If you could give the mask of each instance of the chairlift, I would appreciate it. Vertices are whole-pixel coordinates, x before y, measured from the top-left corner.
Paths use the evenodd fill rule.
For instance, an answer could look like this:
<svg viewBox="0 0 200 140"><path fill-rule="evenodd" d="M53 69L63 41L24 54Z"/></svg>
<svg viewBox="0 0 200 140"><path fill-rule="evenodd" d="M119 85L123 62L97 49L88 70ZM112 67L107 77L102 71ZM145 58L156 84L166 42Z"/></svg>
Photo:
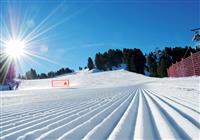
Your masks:
<svg viewBox="0 0 200 140"><path fill-rule="evenodd" d="M195 28L197 29L192 29L191 31L195 32L195 35L194 35L192 40L196 42L200 41L200 28Z"/></svg>

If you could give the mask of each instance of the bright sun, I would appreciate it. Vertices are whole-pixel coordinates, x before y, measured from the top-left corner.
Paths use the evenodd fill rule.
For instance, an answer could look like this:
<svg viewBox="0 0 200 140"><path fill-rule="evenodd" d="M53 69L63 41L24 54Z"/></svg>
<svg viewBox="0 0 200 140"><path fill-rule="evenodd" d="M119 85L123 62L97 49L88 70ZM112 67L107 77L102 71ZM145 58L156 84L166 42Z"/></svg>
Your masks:
<svg viewBox="0 0 200 140"><path fill-rule="evenodd" d="M24 42L21 40L11 40L7 42L6 43L5 51L8 56L12 58L19 58L25 54L25 47L26 47Z"/></svg>

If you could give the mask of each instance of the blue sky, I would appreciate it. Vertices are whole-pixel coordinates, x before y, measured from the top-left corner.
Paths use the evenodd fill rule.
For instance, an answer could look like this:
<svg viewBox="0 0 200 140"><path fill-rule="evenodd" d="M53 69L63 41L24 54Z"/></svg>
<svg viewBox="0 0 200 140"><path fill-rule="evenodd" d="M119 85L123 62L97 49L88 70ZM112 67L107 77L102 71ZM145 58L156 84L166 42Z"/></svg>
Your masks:
<svg viewBox="0 0 200 140"><path fill-rule="evenodd" d="M5 33L5 26L8 28L9 32L15 31L14 35L18 35L20 31L25 33L24 38L37 29L32 37L29 48L33 52L40 56L50 60L51 62L34 57L27 58L23 58L23 66L18 70L21 74L31 68L35 69L39 72L47 72L51 70L56 70L62 67L68 67L77 70L79 66L86 66L88 57L90 56L94 58L96 52L103 52L111 48L115 49L130 48L140 48L145 54L157 48L181 46L190 45L194 45L191 40L193 33L189 30L199 27L200 19L200 3L196 0L106 0L65 0L9 0L0 0L1 20L1 30ZM6 33L3 35L6 40L7 35ZM14 29L10 27L14 25Z"/></svg>

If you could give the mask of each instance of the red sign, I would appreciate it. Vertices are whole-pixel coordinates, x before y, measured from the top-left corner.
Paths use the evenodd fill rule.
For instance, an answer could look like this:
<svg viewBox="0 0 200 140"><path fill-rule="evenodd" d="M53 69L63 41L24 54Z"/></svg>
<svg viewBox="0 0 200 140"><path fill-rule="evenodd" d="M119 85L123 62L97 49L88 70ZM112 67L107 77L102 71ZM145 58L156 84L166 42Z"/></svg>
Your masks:
<svg viewBox="0 0 200 140"><path fill-rule="evenodd" d="M69 80L67 79L63 80L52 80L52 87L69 87Z"/></svg>

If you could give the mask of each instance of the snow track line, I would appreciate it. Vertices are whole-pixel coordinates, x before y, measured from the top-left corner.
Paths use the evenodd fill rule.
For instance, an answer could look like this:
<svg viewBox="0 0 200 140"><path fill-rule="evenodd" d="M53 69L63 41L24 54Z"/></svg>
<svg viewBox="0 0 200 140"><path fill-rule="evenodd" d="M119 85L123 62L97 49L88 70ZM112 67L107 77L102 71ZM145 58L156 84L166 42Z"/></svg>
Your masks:
<svg viewBox="0 0 200 140"><path fill-rule="evenodd" d="M143 88L140 89L143 96L144 102L148 111L147 111L149 115L149 121L150 121L152 125L151 126L151 130L153 130L152 135L153 133L154 139L158 140L161 139L159 132L158 128L159 129L160 128L156 127L156 125L155 118L154 118L150 107L148 102L147 101L145 94L145 92Z"/></svg>
<svg viewBox="0 0 200 140"><path fill-rule="evenodd" d="M51 120L53 120L57 118L61 118L63 116L67 116L71 113L70 112L66 114L59 113L60 115L61 116L57 116L58 115L58 113L53 116L56 116L55 118L50 118L50 121L48 118L47 120L43 118L42 120L45 120L41 122L40 120L38 123L37 123L33 125L28 124L26 128L21 127L23 128L21 130L15 129L18 131L15 131L5 136L2 137L9 137L7 138L15 136L15 138L19 136L27 131L29 132L30 131L33 129L39 128L43 125L46 124L44 125L48 125L49 124ZM71 114L73 114L74 111L73 110ZM89 106L85 107L88 108L88 107ZM94 105L93 103L92 105Z"/></svg>
<svg viewBox="0 0 200 140"><path fill-rule="evenodd" d="M0 127L8 123L12 123L14 121L21 120L26 118L30 118L28 117L35 115L33 116L38 115L40 115L42 112L42 114L46 112L53 112L55 109L55 111L64 110L68 110L66 109L71 110L74 108L78 108L77 107L86 105L91 103L95 103L95 101L90 101L92 102L86 102L85 104L85 102L81 104L75 105L74 104L70 106L66 106L65 108L65 105L59 106L55 108L54 106L53 109L48 110L44 111L39 111L41 110L34 112L36 113L29 113L26 115L20 116L22 117L18 116L19 117L15 116L18 118L12 119L7 119L7 121L4 120L4 122L2 121L3 122Z"/></svg>
<svg viewBox="0 0 200 140"><path fill-rule="evenodd" d="M172 108L167 104L155 96L150 96L151 92L146 91L149 93L147 95L149 96L159 109L166 117L168 122L170 123L170 126L174 128L179 136L180 139L184 139L185 140L194 138L198 139L198 134L199 130L190 122L179 114L177 111Z"/></svg>
<svg viewBox="0 0 200 140"><path fill-rule="evenodd" d="M15 118L17 117L18 114L21 119L21 116L26 116L34 114L34 113L36 113L31 111L30 110L29 108L29 111L29 112L23 112L15 114L14 113L12 117ZM36 110L36 112L37 112L44 111L50 111L48 110L53 107L51 107L47 108L49 109L41 110L39 110L35 109L33 110L35 111ZM61 103L59 107L60 107L63 108L61 107L66 106L65 104ZM58 108L57 104L55 107L54 105L53 108L56 108L54 109ZM2 120L1 118L1 122L5 122L7 120ZM73 106L77 106L77 104L75 105L71 105ZM6 118L4 119L8 119L10 118ZM66 107L70 108L69 107L69 106ZM44 108L45 108L45 107L44 106Z"/></svg>
<svg viewBox="0 0 200 140"><path fill-rule="evenodd" d="M59 126L69 122L70 121L74 119L75 119L81 115L85 114L86 113L92 109L97 107L101 105L97 104L98 105L90 106L88 109L88 107L85 109L79 109L82 110L76 113L75 111L74 113L70 115L66 115L66 118L65 115L60 118L49 123L49 124L42 127L38 129L34 129L33 131L30 131L19 137L19 139L35 139L44 133L45 133L51 130L57 128L55 127L59 127ZM106 103L105 101L104 103Z"/></svg>
<svg viewBox="0 0 200 140"><path fill-rule="evenodd" d="M12 125L12 123L8 125L1 127L0 128L3 128L1 129L6 130L8 126L9 129L9 126L14 127L18 126L16 125L24 124L33 120L36 120L42 118L40 117L44 117L55 113L61 112L65 112L72 111L75 109L77 109L82 105L79 106L74 106L71 108L70 109L68 108L65 109L64 107L61 109L56 110L56 111L40 115L35 116L30 118L30 117L23 119L17 122L14 122ZM91 102L93 103L83 104L84 106L82 107L88 107L88 104L90 106L94 104L95 104L95 102Z"/></svg>
<svg viewBox="0 0 200 140"><path fill-rule="evenodd" d="M109 103L105 104L102 106L92 110L85 114L73 120L68 123L56 128L52 130L47 133L45 133L38 138L39 139L46 139L48 140L54 138L52 139L56 139L58 138L68 131L69 131L78 125L82 124L84 122L95 115L97 113L100 111L105 110L112 107L112 108L116 107L123 102L123 100L129 97L131 95L127 95L123 97L118 100L113 101Z"/></svg>
<svg viewBox="0 0 200 140"><path fill-rule="evenodd" d="M14 121L17 121L18 119L22 120L20 119L29 118L30 116L37 115L35 114L40 115L42 113L47 112L51 112L55 110L64 109L64 106L60 106L58 107L53 107L52 109L52 107L47 110L38 110L34 112L29 112L31 113L27 112L26 114L23 113L19 115L15 116L14 115L11 119L10 117L6 118L4 119L6 120L0 120L2 121L5 122L1 124L3 125L10 122L11 124L13 120ZM73 107L72 105L71 107Z"/></svg>
<svg viewBox="0 0 200 140"><path fill-rule="evenodd" d="M135 131L134 130L134 135L133 139L159 139L159 137L157 133L157 130L155 130L156 126L155 128L155 123L153 119L147 103L145 99L144 93L143 93L141 89L139 89L139 106L137 115Z"/></svg>
<svg viewBox="0 0 200 140"><path fill-rule="evenodd" d="M10 116L16 117L16 115L21 115L28 114L33 111L29 109L31 108L24 108L19 110L18 111L24 110L22 111L24 112L20 112L19 114L16 110L15 108L15 112L16 111L17 113L13 113L12 114L8 113L6 114L2 114L0 115L1 119L6 115L7 117ZM42 107L46 109L44 110L48 110L49 107L48 106L44 106L43 103L46 103L44 101L34 102L36 101L32 102L37 105L36 107L40 108L41 110L41 106L39 106L38 107L38 103L42 103ZM70 97L71 93L66 97L65 95L64 99L58 101L60 101L59 103L60 104L61 101L62 102L61 105L62 105L65 100L66 102L67 97ZM56 106L58 105L53 102L54 103L53 106L56 107L58 107ZM110 92L109 89L106 89L105 91L108 92ZM37 112L37 109L34 108L33 110L35 111L36 110ZM100 92L105 92L103 91L105 90L101 91L97 91ZM125 89L121 89L119 90L123 90ZM63 95L59 98L60 99ZM90 92L92 91L90 90L89 90ZM72 98L74 96L73 94ZM29 111L24 111L26 110L27 110ZM57 99L57 96L56 97ZM56 101L57 103L57 100ZM65 104L66 106L66 103Z"/></svg>
<svg viewBox="0 0 200 140"><path fill-rule="evenodd" d="M133 97L130 98L132 99L128 99L125 101L111 113L101 122L97 125L90 131L85 135L83 139L85 140L92 139L107 139L109 136L113 131L120 121L123 116L124 116L125 112L127 112L127 108L131 108L130 107L135 99L138 95L137 94L137 89L133 91L132 90Z"/></svg>
<svg viewBox="0 0 200 140"><path fill-rule="evenodd" d="M193 114L197 112L191 112L191 110L187 110L187 112L188 114L185 113L176 107L167 102L167 100L162 99L162 98L155 94L151 92L151 94L152 94L168 105L176 111L185 118L189 121L199 129L200 129L200 123L191 116L196 116L197 119L199 119L198 116L199 118L199 114ZM189 114L191 115L188 115Z"/></svg>
<svg viewBox="0 0 200 140"><path fill-rule="evenodd" d="M12 116L21 115L19 114L24 113L25 114L30 112L30 107L28 110L28 108L24 108L23 110L24 111L19 113L15 110L17 113L11 113L13 114L8 113L1 116ZM35 107L39 107L41 110L41 108L46 110L47 109L50 107L46 107L43 105L44 101L43 102L39 101L41 102L34 102L32 103L38 105ZM33 111L37 111L37 109L35 108L31 110L31 113ZM13 108L18 105L13 105L12 109ZM6 105L6 108L11 108L10 106L8 107ZM59 103L60 106L62 103Z"/></svg>
<svg viewBox="0 0 200 140"><path fill-rule="evenodd" d="M162 96L176 103L181 105L182 106L183 106L199 114L200 114L200 112L194 109L193 109L190 107L179 102L166 96ZM171 97L177 99L177 100L181 100L180 99L176 97ZM196 105L195 104L195 106L196 106Z"/></svg>
<svg viewBox="0 0 200 140"><path fill-rule="evenodd" d="M40 110L36 109L31 109L33 110L28 109L26 110L30 110L29 111L17 113L12 114L8 114L4 115L4 117L0 119L2 121L6 121L4 119L16 118L16 116L23 116L30 115L40 112L49 111L47 110L52 109L52 105L51 107L46 107L40 108L42 107L36 107L41 109ZM63 105L63 103L60 104L55 106L53 106L53 108L62 107Z"/></svg>
<svg viewBox="0 0 200 140"><path fill-rule="evenodd" d="M82 124L74 128L63 135L57 140L74 139L81 139L89 132L91 132L91 130L97 128L97 129L92 132L97 132L93 135L99 135L96 137L90 137L90 139L97 139L95 138L101 139L105 139L108 137L109 133L117 123L125 111L127 107L130 103L132 99L135 95L135 92L133 95L133 93L117 107L113 109L109 110L110 109L104 110L102 111L97 114ZM100 132L96 130L99 128L101 129ZM106 124L110 122L113 122L108 125ZM102 130L103 128L103 132Z"/></svg>
<svg viewBox="0 0 200 140"><path fill-rule="evenodd" d="M136 118L138 110L139 102L139 97L138 88L135 92L135 96L132 100L126 111L116 126L113 130L109 137L108 136L108 140L118 139L122 139L126 140L124 139L129 139L133 138L134 133L133 131L135 128L136 122ZM85 136L85 139L89 139L91 134L87 134L89 135Z"/></svg>
<svg viewBox="0 0 200 140"><path fill-rule="evenodd" d="M180 103L180 101L185 103L185 101L182 100L183 99L177 98L177 97L171 97L175 99L170 99L170 98L168 98L169 100L176 102L177 104L179 104L188 108L187 108L192 110L198 113L198 114L200 114L200 112L188 106L183 104L183 103ZM196 104L192 104L193 106L199 107L199 105L196 105ZM176 100L178 100L177 102ZM167 98L167 97L166 97ZM190 103L191 104L191 103Z"/></svg>
<svg viewBox="0 0 200 140"><path fill-rule="evenodd" d="M144 94L144 95L150 107L151 112L153 117L155 121L155 126L156 124L157 129L163 129L159 131L160 138L163 139L177 139L179 138L177 132L176 134L176 130L172 127L171 127L169 122L168 122L166 117L157 105L148 95L149 93L144 90L144 92L147 92L145 93Z"/></svg>
<svg viewBox="0 0 200 140"><path fill-rule="evenodd" d="M80 116L83 115L89 111L96 108L96 107L101 106L101 105L106 103L107 102L109 101L105 101L98 103L99 102L94 103L97 104L93 106L85 109L83 110L82 108L80 112L78 112L66 117L64 117L52 123L51 123L48 125L38 129L36 129L27 133L20 137L19 136L19 140L21 138L25 139L23 138L27 139L25 138L30 139L36 139L36 138L44 133L46 133L46 132L56 128L56 127L60 127L59 126L69 122L69 121L73 121L71 120L75 119ZM112 97L111 99L115 99L119 98L118 96L114 97L116 96Z"/></svg>
<svg viewBox="0 0 200 140"><path fill-rule="evenodd" d="M12 131L9 132L12 132L6 135L1 137L6 137L4 138L9 137L7 138L15 136L16 137L21 136L19 135L26 132L24 131L31 131L31 129L33 129L40 128L43 123L44 126L44 123L47 125L51 119L59 118L63 116L64 115L66 116L70 114L70 113L73 114L74 110L72 110L72 113L67 111L61 112L59 112L55 114L48 116L45 117L36 121L38 122L37 124L34 120L32 124L28 123L29 124L25 124L22 126L20 127L23 129L19 130L17 129L19 128L14 128L14 130L18 130L13 132L13 128ZM24 125L25 125L28 126L24 128ZM63 114L65 112L68 114ZM2 135L5 133L1 133ZM88 108L88 106L85 107ZM81 107L80 111L82 109ZM94 105L93 103L92 105ZM52 118L53 117L55 118Z"/></svg>
<svg viewBox="0 0 200 140"><path fill-rule="evenodd" d="M184 98L182 98L178 97L180 98L173 96L172 97L180 102L183 102L194 106L198 107L198 105L193 103L193 101L190 101ZM199 102L198 103L199 105Z"/></svg>
<svg viewBox="0 0 200 140"><path fill-rule="evenodd" d="M33 108L35 109L30 110L30 108L25 108L24 107L23 112L20 113L20 114L18 112L13 114L1 114L1 116L8 115L10 115L15 116L19 114L20 115L21 115L21 113L26 113L24 114L31 112L33 111L31 110L35 111L36 110L37 112L37 109ZM41 108L39 109L44 108L45 110L48 109L50 108L48 106L44 106L45 101L40 102L42 101L38 102L36 102L32 103L38 105L37 106L35 106ZM59 105L63 105L63 102L66 106L66 101L65 103L66 99L65 99L60 100L59 98ZM53 101L53 106L57 107L58 106L56 102L58 102L57 99L54 103ZM27 110L29 111L24 111L26 110ZM42 104L40 105L37 104Z"/></svg>

